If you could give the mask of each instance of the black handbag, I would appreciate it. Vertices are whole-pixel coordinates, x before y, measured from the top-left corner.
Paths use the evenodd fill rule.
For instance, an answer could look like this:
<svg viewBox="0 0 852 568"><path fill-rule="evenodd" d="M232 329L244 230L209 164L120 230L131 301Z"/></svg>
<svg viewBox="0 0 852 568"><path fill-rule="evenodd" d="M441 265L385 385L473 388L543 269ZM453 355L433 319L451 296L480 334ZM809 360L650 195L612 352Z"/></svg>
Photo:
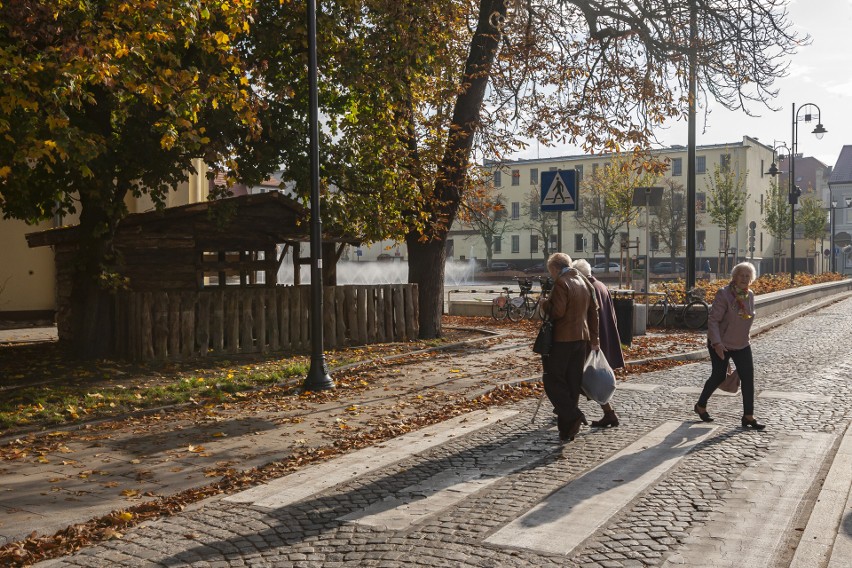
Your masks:
<svg viewBox="0 0 852 568"><path fill-rule="evenodd" d="M533 346L533 352L542 355L549 355L552 347L553 339L553 323L549 318L545 318L542 322Z"/></svg>

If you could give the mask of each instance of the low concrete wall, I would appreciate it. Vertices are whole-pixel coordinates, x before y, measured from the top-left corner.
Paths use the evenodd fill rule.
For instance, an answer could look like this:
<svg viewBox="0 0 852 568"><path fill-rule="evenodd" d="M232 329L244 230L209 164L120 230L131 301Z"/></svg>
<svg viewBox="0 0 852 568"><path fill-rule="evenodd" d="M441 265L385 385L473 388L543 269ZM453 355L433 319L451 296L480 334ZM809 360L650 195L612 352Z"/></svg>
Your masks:
<svg viewBox="0 0 852 568"><path fill-rule="evenodd" d="M756 308L761 315L768 315L778 311L785 310L798 304L852 290L852 279L845 279L837 282L830 282L795 288L760 295L755 298ZM475 317L491 317L491 299L473 300L454 300L450 299L447 303L447 311L448 315ZM639 318L638 311L634 311L634 334L641 335L645 333L645 321L644 304L636 304L636 308L642 308L643 312ZM712 297L706 299L712 302Z"/></svg>

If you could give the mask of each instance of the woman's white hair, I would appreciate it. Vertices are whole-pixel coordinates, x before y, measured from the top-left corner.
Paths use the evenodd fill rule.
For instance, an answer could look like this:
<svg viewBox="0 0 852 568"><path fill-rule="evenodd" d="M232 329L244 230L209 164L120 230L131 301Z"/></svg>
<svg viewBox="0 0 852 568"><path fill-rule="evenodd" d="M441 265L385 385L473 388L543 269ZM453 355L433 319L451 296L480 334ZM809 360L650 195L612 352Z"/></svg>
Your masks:
<svg viewBox="0 0 852 568"><path fill-rule="evenodd" d="M573 261L572 267L580 272L583 276L590 277L592 273L590 263L584 259L578 259Z"/></svg>
<svg viewBox="0 0 852 568"><path fill-rule="evenodd" d="M756 270L753 264L749 262L743 262L734 266L731 272L731 279L735 278L739 273L743 272L747 272L749 275L749 284L753 283L756 279Z"/></svg>

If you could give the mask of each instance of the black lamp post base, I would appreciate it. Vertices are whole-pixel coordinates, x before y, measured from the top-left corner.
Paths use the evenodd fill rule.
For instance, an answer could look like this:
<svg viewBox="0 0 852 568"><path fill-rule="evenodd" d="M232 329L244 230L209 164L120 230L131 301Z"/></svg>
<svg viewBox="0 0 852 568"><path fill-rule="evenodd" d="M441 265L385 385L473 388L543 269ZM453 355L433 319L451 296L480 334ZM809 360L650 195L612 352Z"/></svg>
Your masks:
<svg viewBox="0 0 852 568"><path fill-rule="evenodd" d="M312 360L310 369L302 386L304 391L320 391L335 388L335 384L326 369L325 361L323 359L319 360Z"/></svg>

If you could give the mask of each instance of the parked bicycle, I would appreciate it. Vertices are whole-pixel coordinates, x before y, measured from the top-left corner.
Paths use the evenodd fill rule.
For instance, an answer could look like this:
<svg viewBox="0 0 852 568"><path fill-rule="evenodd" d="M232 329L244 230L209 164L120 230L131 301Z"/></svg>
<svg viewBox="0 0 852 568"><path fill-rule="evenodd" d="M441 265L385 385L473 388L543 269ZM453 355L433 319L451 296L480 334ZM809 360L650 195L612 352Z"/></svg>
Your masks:
<svg viewBox="0 0 852 568"><path fill-rule="evenodd" d="M519 321L526 315L525 295L513 296L511 290L507 287L502 287L503 291L492 302L492 317L499 321L508 318L512 321Z"/></svg>
<svg viewBox="0 0 852 568"><path fill-rule="evenodd" d="M540 308L542 301L546 298L553 286L553 282L551 278L546 276L541 276L537 278L540 285L540 292L537 294L533 294L531 280L524 278L515 278L519 281L520 295L524 297L524 317L532 319L537 317L541 318Z"/></svg>
<svg viewBox="0 0 852 568"><path fill-rule="evenodd" d="M498 321L508 318L512 321L519 321L524 318L540 317L540 304L547 296L552 287L552 280L548 277L542 276L537 278L541 287L541 292L535 295L532 291L533 284L531 278L516 277L520 291L518 296L512 296L512 292L509 287L503 287L503 291L492 302L492 317Z"/></svg>
<svg viewBox="0 0 852 568"><path fill-rule="evenodd" d="M671 292L664 291L663 297L652 305L648 316L648 320L651 326L662 326L667 324L670 309L676 322L681 322L689 329L700 329L707 324L709 313L709 305L703 298L703 290L694 288L686 292L686 299L684 304L678 303Z"/></svg>

